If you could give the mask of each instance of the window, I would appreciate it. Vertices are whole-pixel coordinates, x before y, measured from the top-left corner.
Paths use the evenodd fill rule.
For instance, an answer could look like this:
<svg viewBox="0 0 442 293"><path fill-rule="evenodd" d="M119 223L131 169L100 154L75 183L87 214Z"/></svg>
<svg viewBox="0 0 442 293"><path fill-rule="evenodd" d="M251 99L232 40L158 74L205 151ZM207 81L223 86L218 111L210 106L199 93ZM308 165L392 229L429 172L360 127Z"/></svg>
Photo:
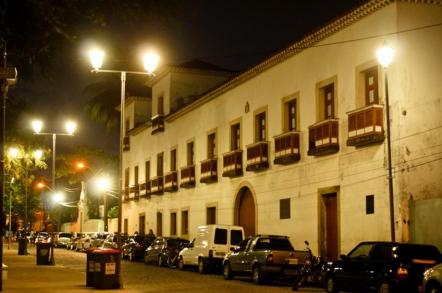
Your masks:
<svg viewBox="0 0 442 293"><path fill-rule="evenodd" d="M237 123L231 126L231 150L239 150L240 148L240 123Z"/></svg>
<svg viewBox="0 0 442 293"><path fill-rule="evenodd" d="M157 176L163 176L163 153L159 153L157 156Z"/></svg>
<svg viewBox="0 0 442 293"><path fill-rule="evenodd" d="M227 244L227 229L222 229L219 228L215 229L215 236L214 243L217 244L223 244L223 245Z"/></svg>
<svg viewBox="0 0 442 293"><path fill-rule="evenodd" d="M188 229L189 225L188 218L188 211L186 210L181 212L181 234L183 235L187 235L189 233Z"/></svg>
<svg viewBox="0 0 442 293"><path fill-rule="evenodd" d="M125 187L128 187L130 183L130 170L131 169L127 168L125 170Z"/></svg>
<svg viewBox="0 0 442 293"><path fill-rule="evenodd" d="M240 243L243 239L242 231L240 230L231 230L231 234L230 243L232 245L239 245Z"/></svg>
<svg viewBox="0 0 442 293"><path fill-rule="evenodd" d="M145 182L147 183L150 179L150 161L146 161L145 164Z"/></svg>
<svg viewBox="0 0 442 293"><path fill-rule="evenodd" d="M334 85L333 83L326 86L321 89L323 93L324 101L324 118L327 119L331 119L335 117L334 112L335 111L334 106Z"/></svg>
<svg viewBox="0 0 442 293"><path fill-rule="evenodd" d="M349 253L348 258L353 259L368 259L370 252L374 244L367 244L363 243L365 244L361 244L354 249Z"/></svg>
<svg viewBox="0 0 442 293"><path fill-rule="evenodd" d="M137 185L139 181L138 172L139 169L138 166L135 166L134 169L134 184Z"/></svg>
<svg viewBox="0 0 442 293"><path fill-rule="evenodd" d="M290 219L290 198L286 198L288 199L281 199L280 202L280 219Z"/></svg>
<svg viewBox="0 0 442 293"><path fill-rule="evenodd" d="M170 214L170 235L177 235L177 214L178 213L174 212Z"/></svg>
<svg viewBox="0 0 442 293"><path fill-rule="evenodd" d="M176 149L172 149L174 150L171 150L170 157L170 170L172 171L176 171L176 163L177 159L176 154Z"/></svg>
<svg viewBox="0 0 442 293"><path fill-rule="evenodd" d="M295 99L285 103L284 108L285 114L284 116L286 120L285 123L285 130L288 131L295 131L297 128L297 123L296 119L297 119L296 115L297 115L296 99Z"/></svg>
<svg viewBox="0 0 442 293"><path fill-rule="evenodd" d="M128 234L128 219L126 218L124 219L124 223L123 227L124 226L123 230L126 235Z"/></svg>
<svg viewBox="0 0 442 293"><path fill-rule="evenodd" d="M374 214L374 195L367 195L366 198L366 214Z"/></svg>
<svg viewBox="0 0 442 293"><path fill-rule="evenodd" d="M187 145L187 166L190 166L194 164L194 142L189 142Z"/></svg>
<svg viewBox="0 0 442 293"><path fill-rule="evenodd" d="M207 158L210 159L216 158L216 134L215 132L208 135L208 144L207 142L208 147Z"/></svg>
<svg viewBox="0 0 442 293"><path fill-rule="evenodd" d="M208 207L207 210L207 223L208 225L212 224L216 224L216 207Z"/></svg>
<svg viewBox="0 0 442 293"><path fill-rule="evenodd" d="M365 101L366 105L377 104L379 103L378 81L378 71L377 66L376 66L363 71L364 78L365 94Z"/></svg>
<svg viewBox="0 0 442 293"><path fill-rule="evenodd" d="M263 112L258 114L255 116L255 141L257 142L266 140L266 114L267 113Z"/></svg>
<svg viewBox="0 0 442 293"><path fill-rule="evenodd" d="M162 214L161 212L157 212L157 236L162 236Z"/></svg>
<svg viewBox="0 0 442 293"><path fill-rule="evenodd" d="M165 114L164 113L164 98L163 96L159 96L158 99L157 111L159 115Z"/></svg>

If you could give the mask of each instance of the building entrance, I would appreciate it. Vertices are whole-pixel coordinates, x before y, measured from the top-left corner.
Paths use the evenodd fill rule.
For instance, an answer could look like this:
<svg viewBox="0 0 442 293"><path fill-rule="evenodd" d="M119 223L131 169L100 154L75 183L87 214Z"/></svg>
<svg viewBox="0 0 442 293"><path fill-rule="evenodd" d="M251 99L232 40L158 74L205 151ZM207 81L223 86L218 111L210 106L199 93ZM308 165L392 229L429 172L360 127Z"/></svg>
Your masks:
<svg viewBox="0 0 442 293"><path fill-rule="evenodd" d="M243 226L244 232L246 237L255 235L256 231L255 207L255 203L253 195L250 189L246 187L241 188L236 197L235 208L235 225Z"/></svg>
<svg viewBox="0 0 442 293"><path fill-rule="evenodd" d="M326 256L333 260L338 260L339 246L338 221L337 194L335 191L334 193L321 194L321 210L320 241L321 255Z"/></svg>

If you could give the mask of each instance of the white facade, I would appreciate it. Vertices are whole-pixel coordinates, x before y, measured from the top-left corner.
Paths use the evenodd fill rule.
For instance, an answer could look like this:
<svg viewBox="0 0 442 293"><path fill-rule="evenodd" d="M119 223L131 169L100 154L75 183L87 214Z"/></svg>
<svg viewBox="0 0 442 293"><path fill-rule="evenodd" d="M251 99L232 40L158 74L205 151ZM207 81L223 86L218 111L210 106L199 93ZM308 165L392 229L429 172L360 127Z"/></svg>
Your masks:
<svg viewBox="0 0 442 293"><path fill-rule="evenodd" d="M195 186L133 200L134 194L130 191L129 200L123 202L123 221L128 224L122 231L130 233L140 230L140 215L144 216L146 230L157 231L157 213L162 212L162 234L193 238L198 225L207 224L207 207L216 207L216 222L222 224L237 224L240 190L247 187L253 196L254 230L257 234L287 234L297 250L303 248L303 240L309 240L315 252L328 252L327 239L329 229L337 238L337 253L345 253L361 240L390 240L390 220L386 140L361 147L347 146L349 121L348 113L365 106L365 85L361 74L368 68L377 68L377 89L380 108L385 112L384 70L376 63L375 50L385 42L395 49L394 61L388 69L388 85L390 105L394 194L395 230L396 241L419 241L430 242L442 248L442 236L438 231L442 218L435 216L442 199L442 86L442 6L410 1L398 2L372 1L297 43L291 47L221 85L180 110L169 112L171 101L178 91L191 95L193 86L195 94L202 95L205 90L194 85L203 83L204 69L197 73L185 70L177 74L170 71L159 75L152 82L152 117L157 114L159 95L164 97L165 130L154 134L149 126L130 131L130 149L123 154L123 170L130 168L128 186L135 186L134 169L138 165L138 185L145 182L145 162L150 160L150 179L157 176L157 154L164 153L164 175L170 170L170 151L175 148L177 153L178 186L181 182L180 168L188 165L187 143L194 142ZM334 111L339 127L339 150L326 155L316 156L309 155L309 127L324 120L322 88L332 82L334 86ZM294 98L297 104L296 118L300 141L299 149L300 159L288 165L275 164L275 137L286 132L285 124L284 103ZM247 171L247 146L256 142L255 114L266 112L266 140L268 144L268 168L259 172ZM243 174L236 177L223 177L223 155L231 150L231 125L240 122L240 144ZM218 181L210 184L201 183L201 161L207 160L208 136L212 132L216 132L216 146ZM336 225L327 228L327 194L332 194L336 202ZM290 199L290 214L288 219L280 219L280 199ZM374 195L374 212L367 214L367 195ZM188 232L182 230L182 211L188 211ZM432 204L425 205L425 210L419 210L419 201L430 200ZM176 213L176 233L170 227L173 220L171 213ZM411 225L417 225L418 236L409 234ZM214 86L214 77L206 79L208 90ZM425 213L438 222L430 221L424 225ZM218 83L227 78L218 78ZM384 116L382 126L386 128Z"/></svg>

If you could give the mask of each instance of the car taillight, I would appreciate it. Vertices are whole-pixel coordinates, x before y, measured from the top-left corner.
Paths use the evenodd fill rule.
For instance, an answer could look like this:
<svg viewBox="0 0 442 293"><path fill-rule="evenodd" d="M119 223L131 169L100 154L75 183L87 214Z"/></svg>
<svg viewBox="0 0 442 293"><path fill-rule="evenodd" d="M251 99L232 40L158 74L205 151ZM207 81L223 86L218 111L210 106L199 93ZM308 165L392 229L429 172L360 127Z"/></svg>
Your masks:
<svg viewBox="0 0 442 293"><path fill-rule="evenodd" d="M269 254L268 256L267 254L266 262L269 263L273 263L273 254Z"/></svg>
<svg viewBox="0 0 442 293"><path fill-rule="evenodd" d="M399 267L397 270L396 274L398 279L404 279L408 278L408 275L409 273L407 268Z"/></svg>

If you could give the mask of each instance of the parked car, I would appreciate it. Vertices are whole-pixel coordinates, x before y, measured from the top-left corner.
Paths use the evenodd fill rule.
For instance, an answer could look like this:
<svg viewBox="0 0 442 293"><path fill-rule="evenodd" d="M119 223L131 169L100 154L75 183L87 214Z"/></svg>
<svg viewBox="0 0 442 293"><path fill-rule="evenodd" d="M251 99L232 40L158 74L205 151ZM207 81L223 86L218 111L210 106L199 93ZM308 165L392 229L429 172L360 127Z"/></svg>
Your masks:
<svg viewBox="0 0 442 293"><path fill-rule="evenodd" d="M102 247L104 242L110 233L106 232L102 233L98 233L94 239L92 240L90 248L95 248Z"/></svg>
<svg viewBox="0 0 442 293"><path fill-rule="evenodd" d="M418 292L418 288L422 285L424 271L442 261L442 257L438 249L432 245L412 244L392 242L362 242L355 247L347 256L342 255L340 260L331 265L328 270L326 278L326 292L333 293L340 291L367 291L390 292Z"/></svg>
<svg viewBox="0 0 442 293"><path fill-rule="evenodd" d="M126 240L124 245L122 246L123 254L123 258L127 258L131 261L133 261L138 258L143 258L145 254L146 249L152 244L155 239L155 236L151 235L136 235L130 237Z"/></svg>
<svg viewBox="0 0 442 293"><path fill-rule="evenodd" d="M85 234L81 233L74 232L72 236L68 242L67 245L67 249L70 250L76 250L76 248L77 240L84 236L84 235Z"/></svg>
<svg viewBox="0 0 442 293"><path fill-rule="evenodd" d="M54 247L67 247L68 243L70 240L72 236L72 233L60 232L57 237L54 245L56 246Z"/></svg>
<svg viewBox="0 0 442 293"><path fill-rule="evenodd" d="M93 240L96 236L96 233L92 232L90 232L83 234L82 237L77 238L75 250L78 251L83 252L90 248L91 248L91 244Z"/></svg>
<svg viewBox="0 0 442 293"><path fill-rule="evenodd" d="M302 265L308 254L308 251L299 251L295 253L295 251L287 236L267 235L259 235L243 240L240 244L238 248L234 248L225 258L223 264L223 274L225 279L229 279L233 278L235 274L240 275L252 275L254 284L260 284L267 280L277 276L292 276L296 274Z"/></svg>
<svg viewBox="0 0 442 293"><path fill-rule="evenodd" d="M39 232L37 235L36 239L36 243L43 243L50 242L50 235L46 232Z"/></svg>
<svg viewBox="0 0 442 293"><path fill-rule="evenodd" d="M221 266L225 255L229 252L231 247L237 247L244 238L244 232L243 228L239 226L223 225L206 225L198 227L198 232L195 239L185 248L179 253L179 260L178 267L183 270L185 266L198 266L198 271L201 273L207 273L208 268L212 268L217 266Z"/></svg>
<svg viewBox="0 0 442 293"><path fill-rule="evenodd" d="M182 238L170 237L157 237L150 246L146 249L144 257L144 263L150 263L154 262L158 264L158 266L163 266L167 264L171 264L172 260L168 258L176 257L178 253L177 251L181 250L181 249L189 244L188 240Z"/></svg>
<svg viewBox="0 0 442 293"><path fill-rule="evenodd" d="M442 264L439 264L429 269L424 272L423 287L423 292L426 293L442 293Z"/></svg>

